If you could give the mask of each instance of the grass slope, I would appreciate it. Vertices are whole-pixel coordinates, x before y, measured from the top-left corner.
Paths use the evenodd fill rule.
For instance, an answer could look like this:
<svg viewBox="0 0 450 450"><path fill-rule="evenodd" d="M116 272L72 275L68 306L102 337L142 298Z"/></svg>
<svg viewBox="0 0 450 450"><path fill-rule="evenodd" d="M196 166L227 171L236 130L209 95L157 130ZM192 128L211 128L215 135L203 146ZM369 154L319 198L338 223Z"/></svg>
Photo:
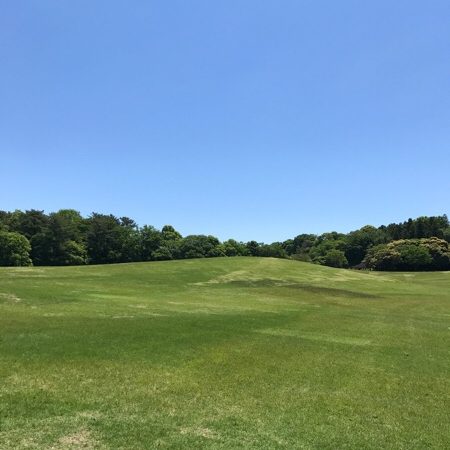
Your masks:
<svg viewBox="0 0 450 450"><path fill-rule="evenodd" d="M112 448L117 449L163 448L296 448L315 449L374 448L405 449L448 448L450 440L449 418L450 402L450 273L391 274L351 272L284 260L248 258L214 259L67 268L0 268L0 449Z"/></svg>

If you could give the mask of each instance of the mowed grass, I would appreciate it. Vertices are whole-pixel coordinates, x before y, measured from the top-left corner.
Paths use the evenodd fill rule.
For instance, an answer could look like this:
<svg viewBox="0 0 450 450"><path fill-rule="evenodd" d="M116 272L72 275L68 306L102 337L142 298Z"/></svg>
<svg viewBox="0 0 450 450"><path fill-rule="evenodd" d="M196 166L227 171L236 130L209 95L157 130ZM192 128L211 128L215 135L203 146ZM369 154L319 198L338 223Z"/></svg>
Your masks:
<svg viewBox="0 0 450 450"><path fill-rule="evenodd" d="M252 258L213 259L66 268L0 268L0 449L55 449L76 448L109 449L196 448L295 449L417 449L450 448L450 273L365 273L333 269L293 261Z"/></svg>

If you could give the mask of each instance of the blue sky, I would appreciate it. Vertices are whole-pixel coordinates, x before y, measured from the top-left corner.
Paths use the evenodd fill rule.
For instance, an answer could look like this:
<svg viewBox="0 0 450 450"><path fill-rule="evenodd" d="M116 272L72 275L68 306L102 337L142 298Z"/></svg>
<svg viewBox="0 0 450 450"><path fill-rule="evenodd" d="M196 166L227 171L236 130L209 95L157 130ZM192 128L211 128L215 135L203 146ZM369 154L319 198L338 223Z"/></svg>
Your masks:
<svg viewBox="0 0 450 450"><path fill-rule="evenodd" d="M369 223L377 225L423 215L450 214L450 1L285 0L170 1L29 1L0 3L0 210L74 208L86 215L93 211L131 216L141 224L172 224L184 234L201 233L247 240L273 241L286 239L303 232L348 231Z"/></svg>

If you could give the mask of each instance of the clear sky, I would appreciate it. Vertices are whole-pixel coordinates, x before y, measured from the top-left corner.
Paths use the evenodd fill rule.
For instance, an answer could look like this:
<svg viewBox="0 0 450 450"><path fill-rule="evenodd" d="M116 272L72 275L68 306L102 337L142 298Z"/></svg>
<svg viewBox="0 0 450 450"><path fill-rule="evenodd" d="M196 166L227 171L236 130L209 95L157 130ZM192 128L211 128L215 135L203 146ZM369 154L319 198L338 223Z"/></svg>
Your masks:
<svg viewBox="0 0 450 450"><path fill-rule="evenodd" d="M201 233L227 238L267 241L282 240L303 232L348 231L369 223L379 225L418 216L450 213L450 2L446 0L284 0L172 0L162 1L44 0L0 1L0 210L74 208L86 215L93 211L132 216L139 224L174 225L182 234Z"/></svg>

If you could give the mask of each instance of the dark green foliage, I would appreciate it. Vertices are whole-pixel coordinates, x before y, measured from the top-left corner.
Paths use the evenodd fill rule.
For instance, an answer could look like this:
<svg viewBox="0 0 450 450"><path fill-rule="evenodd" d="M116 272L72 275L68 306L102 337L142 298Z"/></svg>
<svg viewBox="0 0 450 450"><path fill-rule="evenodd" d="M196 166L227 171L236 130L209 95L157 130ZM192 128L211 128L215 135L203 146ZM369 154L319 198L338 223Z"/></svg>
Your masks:
<svg viewBox="0 0 450 450"><path fill-rule="evenodd" d="M442 238L444 230L449 227L449 221L447 215L442 215L444 216L420 217L414 220L412 218L405 222L397 224L390 224L385 227L380 227L380 229L386 232L389 241L395 240L419 238L437 237Z"/></svg>
<svg viewBox="0 0 450 450"><path fill-rule="evenodd" d="M312 262L310 255L307 253L299 253L291 255L291 259L293 259L298 261L307 262Z"/></svg>
<svg viewBox="0 0 450 450"><path fill-rule="evenodd" d="M369 250L363 262L362 261L363 267L378 270L396 270L401 260L400 253L386 244L382 244L373 247Z"/></svg>
<svg viewBox="0 0 450 450"><path fill-rule="evenodd" d="M345 235L334 232L329 233L325 233L317 237L313 247L309 251L309 255L311 258L312 262L323 265L326 265L326 259L329 252L335 250L340 251L344 253L346 248Z"/></svg>
<svg viewBox="0 0 450 450"><path fill-rule="evenodd" d="M348 261L346 257L344 252L341 250L333 249L326 253L325 257L324 258L324 265L337 268L344 268L348 266Z"/></svg>
<svg viewBox="0 0 450 450"><path fill-rule="evenodd" d="M406 271L429 270L446 270L450 269L450 251L449 244L444 240L436 238L425 238L421 239L411 239L394 241L387 244L380 245L370 248L363 263L369 268L379 270L402 270Z"/></svg>
<svg viewBox="0 0 450 450"><path fill-rule="evenodd" d="M331 265L331 257L327 256L333 250L332 256L336 258L335 250L344 252L349 267L366 268L368 260L376 260L370 268L378 268L382 270L402 270L398 267L416 267L416 270L422 270L418 267L446 268L445 257L432 257L433 261L431 265L426 263L425 251L413 249L404 249L406 262L409 257L409 263L402 263L398 251L393 251L384 245L395 240L428 238L437 237L450 242L450 229L447 215L431 217L420 217L414 220L410 219L402 223L385 226L375 227L368 225L346 235L333 232L318 236L304 234L288 240L282 244L288 256L294 259L325 265ZM412 262L417 259L416 265Z"/></svg>
<svg viewBox="0 0 450 450"><path fill-rule="evenodd" d="M264 244L259 247L258 254L257 256L266 257L282 258L286 258L287 254L281 243L277 242L270 244Z"/></svg>
<svg viewBox="0 0 450 450"><path fill-rule="evenodd" d="M245 244L246 248L246 251L249 256L270 257L281 258L286 258L289 256L285 248L284 243L277 242L270 244L259 243L255 241L250 241Z"/></svg>
<svg viewBox="0 0 450 450"><path fill-rule="evenodd" d="M450 242L450 227L446 227L448 228L443 229L443 239L444 239L448 242Z"/></svg>
<svg viewBox="0 0 450 450"><path fill-rule="evenodd" d="M403 245L399 250L401 258L402 266L403 267L408 270L425 270L430 267L433 260L427 248L422 246L410 245Z"/></svg>
<svg viewBox="0 0 450 450"><path fill-rule="evenodd" d="M221 244L220 249L221 247L221 252L225 254L227 256L247 256L249 253L247 247L244 243L231 239L229 239Z"/></svg>
<svg viewBox="0 0 450 450"><path fill-rule="evenodd" d="M86 264L87 260L87 252L85 247L82 243L71 240L67 240L60 245L61 256L59 261L61 265L79 265Z"/></svg>
<svg viewBox="0 0 450 450"><path fill-rule="evenodd" d="M140 231L141 249L141 257L143 261L148 261L156 259L155 254L161 247L163 240L163 236L161 232L154 227L145 225ZM173 259L170 257L168 258L162 258L165 259Z"/></svg>
<svg viewBox="0 0 450 450"><path fill-rule="evenodd" d="M139 235L135 223L125 218L119 219L111 215L106 215L93 213L88 220L87 241L87 246L89 261L94 264L98 264L124 262L138 261L140 257Z"/></svg>
<svg viewBox="0 0 450 450"><path fill-rule="evenodd" d="M250 256L258 256L259 248L262 244L259 243L255 241L250 241L246 243L246 245L247 251Z"/></svg>
<svg viewBox="0 0 450 450"><path fill-rule="evenodd" d="M87 247L90 262L96 264L115 262L120 262L121 258L121 252L122 246L119 220L115 217L111 215L106 215L93 213L89 220L89 226L87 234Z"/></svg>
<svg viewBox="0 0 450 450"><path fill-rule="evenodd" d="M175 258L176 250L176 249L169 247L171 246L166 245L167 246L162 246L152 252L152 260L159 261L167 260L171 260Z"/></svg>
<svg viewBox="0 0 450 450"><path fill-rule="evenodd" d="M179 241L182 239L182 235L177 231L175 230L173 226L169 225L164 225L161 231L163 242L174 241Z"/></svg>
<svg viewBox="0 0 450 450"><path fill-rule="evenodd" d="M183 240L182 236L179 232L175 230L173 226L169 225L164 225L161 231L162 240L161 241L161 247L155 253L155 260L173 259L177 259L182 258L180 250L181 245Z"/></svg>
<svg viewBox="0 0 450 450"><path fill-rule="evenodd" d="M49 221L49 217L45 215L44 211L32 210L28 210L23 213L18 211L16 215L17 220L15 230L29 239L31 239L35 235L48 226Z"/></svg>
<svg viewBox="0 0 450 450"><path fill-rule="evenodd" d="M349 233L346 238L345 256L351 267L361 262L366 254L368 249L372 246L387 242L387 237L385 233L379 229L368 225L356 231Z"/></svg>
<svg viewBox="0 0 450 450"><path fill-rule="evenodd" d="M433 268L439 270L448 270L450 267L450 244L446 240L435 238L430 238L421 240L421 245L427 248L432 258L433 264Z"/></svg>
<svg viewBox="0 0 450 450"><path fill-rule="evenodd" d="M35 265L72 265L85 264L87 257L84 239L86 228L85 221L77 211L66 209L46 216L40 211L27 211L23 217L21 222L23 227L27 227L32 247L32 258Z"/></svg>
<svg viewBox="0 0 450 450"><path fill-rule="evenodd" d="M299 234L295 238L269 244L255 241L244 243L231 239L221 242L214 236L196 235L182 236L172 225L164 225L160 231L152 226L145 225L141 229L132 218L94 213L85 219L75 210L65 209L48 215L39 210L16 211L10 212L0 211L0 230L18 233L31 242L31 258L34 265L62 265L101 264L146 261L233 256L245 256L287 258L335 267L368 268L380 270L447 270L449 266L446 246L450 240L450 226L447 216L423 217L378 228L368 225L347 234L331 232L320 235L308 234ZM427 238L428 242L419 244L387 245L393 241L401 241Z"/></svg>
<svg viewBox="0 0 450 450"><path fill-rule="evenodd" d="M220 247L220 241L213 236L197 235L191 235L186 237L182 240L178 250L178 256L181 258L199 258L210 257L225 256L225 255Z"/></svg>
<svg viewBox="0 0 450 450"><path fill-rule="evenodd" d="M307 262L311 262L310 249L314 246L318 239L317 235L309 234L302 234L297 236L293 239L288 240L282 243L283 247L285 250L288 256L290 256L294 259Z"/></svg>
<svg viewBox="0 0 450 450"><path fill-rule="evenodd" d="M31 246L30 243L26 237L15 232L0 231L0 266L29 266L33 264L30 257Z"/></svg>
<svg viewBox="0 0 450 450"><path fill-rule="evenodd" d="M121 217L119 221L120 222L119 233L119 239L121 247L120 250L120 262L132 262L141 260L141 238L137 224L131 219L125 217Z"/></svg>

